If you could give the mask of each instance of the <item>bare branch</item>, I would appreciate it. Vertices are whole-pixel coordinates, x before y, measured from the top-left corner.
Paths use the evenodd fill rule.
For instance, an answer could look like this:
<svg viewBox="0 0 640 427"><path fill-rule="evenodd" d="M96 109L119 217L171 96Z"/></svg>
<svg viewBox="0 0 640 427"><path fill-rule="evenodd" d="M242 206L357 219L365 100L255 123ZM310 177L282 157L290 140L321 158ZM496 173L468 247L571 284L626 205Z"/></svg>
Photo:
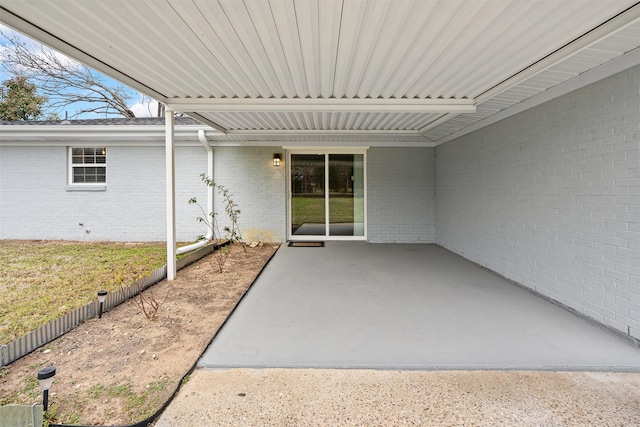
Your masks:
<svg viewBox="0 0 640 427"><path fill-rule="evenodd" d="M134 91L123 85L112 85L104 80L99 74L82 64L43 47L29 46L13 35L6 35L0 31L0 36L9 43L2 50L1 69L12 75L26 77L38 87L40 93L48 99L47 107L54 112L59 112L64 108L80 103L89 103L93 106L79 109L74 116L89 112L113 116L134 117L133 112L129 110L126 100L135 95Z"/></svg>

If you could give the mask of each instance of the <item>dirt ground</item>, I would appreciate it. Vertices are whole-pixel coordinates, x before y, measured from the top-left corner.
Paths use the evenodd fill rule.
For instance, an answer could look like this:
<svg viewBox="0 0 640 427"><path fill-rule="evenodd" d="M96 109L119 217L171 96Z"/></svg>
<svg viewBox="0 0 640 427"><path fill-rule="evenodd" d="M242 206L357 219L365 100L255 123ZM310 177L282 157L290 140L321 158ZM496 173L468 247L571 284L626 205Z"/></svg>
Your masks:
<svg viewBox="0 0 640 427"><path fill-rule="evenodd" d="M246 253L237 245L232 247L223 273L218 272L214 253L180 271L176 280L172 282L163 281L144 292L147 297L152 292L156 300L163 301L155 320L149 320L135 304L127 302L104 314L102 319L91 319L58 339L0 370L0 404L15 403L28 404L41 403L41 393L36 379L38 370L46 366L56 366L56 378L50 392L50 415L53 422L97 425L128 424L149 417L168 399L185 373L190 369L277 247L273 243L253 248L247 247Z"/></svg>

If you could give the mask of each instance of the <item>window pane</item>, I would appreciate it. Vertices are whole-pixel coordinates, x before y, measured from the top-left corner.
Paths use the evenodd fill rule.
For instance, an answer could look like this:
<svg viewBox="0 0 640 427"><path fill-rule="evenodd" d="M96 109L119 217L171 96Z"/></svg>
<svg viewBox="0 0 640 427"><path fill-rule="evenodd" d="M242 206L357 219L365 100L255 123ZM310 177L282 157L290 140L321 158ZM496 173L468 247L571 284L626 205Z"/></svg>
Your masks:
<svg viewBox="0 0 640 427"><path fill-rule="evenodd" d="M83 168L73 168L73 182L76 183L83 183L85 182L84 177L84 172Z"/></svg>
<svg viewBox="0 0 640 427"><path fill-rule="evenodd" d="M102 167L73 167L73 183L106 183L106 168Z"/></svg>
<svg viewBox="0 0 640 427"><path fill-rule="evenodd" d="M363 154L329 154L329 227L330 235L353 236L364 236L364 193Z"/></svg>
<svg viewBox="0 0 640 427"><path fill-rule="evenodd" d="M102 164L106 163L106 156L102 155L98 155L100 156L96 156L96 163Z"/></svg>
<svg viewBox="0 0 640 427"><path fill-rule="evenodd" d="M325 198L324 183L325 155L291 154L291 233L298 235L326 235L325 216Z"/></svg>
<svg viewBox="0 0 640 427"><path fill-rule="evenodd" d="M106 165L106 148L93 148L71 148L72 157L71 161L74 166L72 169L72 183L106 183L106 166L89 166L89 165ZM80 165L87 165L84 167Z"/></svg>

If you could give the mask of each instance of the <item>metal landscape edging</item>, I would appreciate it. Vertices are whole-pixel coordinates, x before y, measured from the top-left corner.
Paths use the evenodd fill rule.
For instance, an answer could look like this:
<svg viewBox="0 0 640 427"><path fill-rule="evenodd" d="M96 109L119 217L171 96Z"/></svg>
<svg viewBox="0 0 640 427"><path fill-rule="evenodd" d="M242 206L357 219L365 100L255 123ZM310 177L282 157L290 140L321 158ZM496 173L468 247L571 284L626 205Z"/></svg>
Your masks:
<svg viewBox="0 0 640 427"><path fill-rule="evenodd" d="M134 424L121 426L113 425L108 427L147 427L154 423L177 395L183 385L188 381L187 379L193 372L197 366L198 362L202 357L217 336L226 324L229 319L233 314L244 298L256 282L279 249L279 247L267 260L262 267L252 282L242 294L227 316L218 328L189 369L181 378L177 384L173 392L169 397L154 414L147 418ZM99 427L95 425L75 425L50 423L48 427ZM212 246L211 253L219 247L228 245L230 242L228 241L220 245Z"/></svg>
<svg viewBox="0 0 640 427"><path fill-rule="evenodd" d="M99 302L95 300L43 325L7 344L0 346L0 367L7 366L22 357L30 353L36 349L60 337L88 319L98 316L99 308ZM154 284L166 279L166 265L154 270L148 275L139 279L134 283L124 287L117 291L111 292L107 295L103 305L103 312L108 311L140 293ZM229 245L229 240L220 244L207 245L177 260L176 266L179 270L213 252L219 247Z"/></svg>

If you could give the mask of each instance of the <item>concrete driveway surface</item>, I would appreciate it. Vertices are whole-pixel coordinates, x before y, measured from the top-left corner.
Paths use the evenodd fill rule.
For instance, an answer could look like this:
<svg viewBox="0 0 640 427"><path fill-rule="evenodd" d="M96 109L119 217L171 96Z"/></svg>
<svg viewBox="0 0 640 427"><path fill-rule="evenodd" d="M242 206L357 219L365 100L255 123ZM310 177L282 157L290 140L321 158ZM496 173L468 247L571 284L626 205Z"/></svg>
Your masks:
<svg viewBox="0 0 640 427"><path fill-rule="evenodd" d="M258 426L541 426L613 426L628 427L640 425L640 374L622 373L487 371L397 371L302 369L244 369L212 370L200 369L195 371L155 427Z"/></svg>

